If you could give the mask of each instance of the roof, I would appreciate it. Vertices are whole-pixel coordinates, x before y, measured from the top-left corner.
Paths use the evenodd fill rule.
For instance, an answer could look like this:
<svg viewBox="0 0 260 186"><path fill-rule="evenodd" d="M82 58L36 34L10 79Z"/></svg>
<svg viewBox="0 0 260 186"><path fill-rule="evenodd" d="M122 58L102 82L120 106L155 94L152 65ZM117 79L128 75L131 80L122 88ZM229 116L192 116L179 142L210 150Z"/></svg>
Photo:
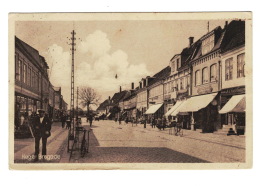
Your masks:
<svg viewBox="0 0 260 186"><path fill-rule="evenodd" d="M177 70L181 70L187 68L190 61L197 55L200 50L201 42L199 41L197 41L194 43L189 47L183 49L181 53L181 63L182 61L181 67Z"/></svg>
<svg viewBox="0 0 260 186"><path fill-rule="evenodd" d="M124 100L124 98L127 93L126 89L125 91L118 92L113 95L112 99L111 99L113 104L118 104L123 98Z"/></svg>
<svg viewBox="0 0 260 186"><path fill-rule="evenodd" d="M44 57L40 56L39 51L32 47L28 44L23 41L17 37L15 35L15 43L16 47L21 47L19 48L23 50L28 54L26 55L30 55L31 58L35 60L34 61L38 63L38 66L40 62L40 58L44 59L43 61L47 68L49 68L48 65L45 60Z"/></svg>
<svg viewBox="0 0 260 186"><path fill-rule="evenodd" d="M109 105L109 100L108 99L106 100L100 104L98 108L96 109L99 110L104 110L107 108L105 107Z"/></svg>
<svg viewBox="0 0 260 186"><path fill-rule="evenodd" d="M130 90L128 93L128 95L127 93L123 99L124 100L129 100L134 97L136 96L137 92L136 90Z"/></svg>
<svg viewBox="0 0 260 186"><path fill-rule="evenodd" d="M222 52L225 52L231 50L240 46L243 46L245 43L245 21L231 21L227 26L225 35L223 39L223 41L221 45Z"/></svg>
<svg viewBox="0 0 260 186"><path fill-rule="evenodd" d="M162 80L163 80L170 75L171 71L171 70L170 66L168 66L166 67L157 73L152 77L155 79L152 79L150 84L148 85L150 86Z"/></svg>
<svg viewBox="0 0 260 186"><path fill-rule="evenodd" d="M196 43L197 43L196 48L198 48L194 51L197 51L192 60L195 60L212 52L216 50L220 49L223 38L225 33L225 29L223 29L219 26L217 27L208 33L202 36ZM213 34L215 34L215 40L214 38L215 43L214 47L206 54L202 55L202 49L201 45L203 40L209 36Z"/></svg>

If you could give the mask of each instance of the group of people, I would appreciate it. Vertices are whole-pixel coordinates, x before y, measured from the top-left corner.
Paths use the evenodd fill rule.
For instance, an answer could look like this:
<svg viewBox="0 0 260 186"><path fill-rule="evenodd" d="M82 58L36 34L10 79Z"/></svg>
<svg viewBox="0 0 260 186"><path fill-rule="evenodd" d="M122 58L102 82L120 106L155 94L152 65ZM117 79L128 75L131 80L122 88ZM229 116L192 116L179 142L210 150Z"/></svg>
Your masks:
<svg viewBox="0 0 260 186"><path fill-rule="evenodd" d="M167 120L165 116L163 117L159 118L161 117L156 118L154 117L151 118L151 122L152 128L155 128L156 127L161 130L162 128L164 131L167 125Z"/></svg>
<svg viewBox="0 0 260 186"><path fill-rule="evenodd" d="M115 122L119 121L119 125L123 122L121 121L125 121L125 124L128 124L128 122L137 123L135 124L139 123L144 124L145 129L146 128L146 124L149 123L151 124L152 128L156 128L156 127L161 130L165 130L165 128L169 127L182 126L183 124L183 120L182 116L180 116L176 118L172 119L174 118L168 119L170 118L166 118L166 116L158 117L153 116L149 118L144 116L139 119L140 120L134 119L131 120L127 117L126 117L123 119L120 115L119 117L115 117Z"/></svg>

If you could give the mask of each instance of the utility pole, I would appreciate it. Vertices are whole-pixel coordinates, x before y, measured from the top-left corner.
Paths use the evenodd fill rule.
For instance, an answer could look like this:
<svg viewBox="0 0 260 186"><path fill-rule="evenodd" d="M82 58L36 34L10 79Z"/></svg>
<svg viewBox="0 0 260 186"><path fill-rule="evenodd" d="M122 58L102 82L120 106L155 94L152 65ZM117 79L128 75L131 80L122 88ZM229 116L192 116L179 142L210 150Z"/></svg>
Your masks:
<svg viewBox="0 0 260 186"><path fill-rule="evenodd" d="M78 86L77 88L77 98L76 102L77 106L76 108L77 108L76 114L77 122L77 126L78 124L78 111L79 113L78 104Z"/></svg>
<svg viewBox="0 0 260 186"><path fill-rule="evenodd" d="M72 61L71 72L71 96L70 109L71 127L69 131L69 136L68 140L74 140L74 132L75 122L74 118L75 114L74 101L74 51L76 51L75 47L76 43L75 42L76 38L75 37L76 33L74 30L71 32L71 36L72 35L70 39L71 41L72 42L68 44L71 45L70 51L71 50ZM69 141L68 143L68 152L69 150Z"/></svg>

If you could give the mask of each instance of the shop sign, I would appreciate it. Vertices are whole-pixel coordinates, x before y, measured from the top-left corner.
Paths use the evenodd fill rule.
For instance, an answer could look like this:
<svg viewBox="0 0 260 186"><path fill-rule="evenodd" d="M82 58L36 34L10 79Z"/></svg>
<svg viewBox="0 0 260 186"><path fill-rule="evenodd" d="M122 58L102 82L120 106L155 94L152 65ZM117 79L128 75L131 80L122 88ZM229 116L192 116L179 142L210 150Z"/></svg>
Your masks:
<svg viewBox="0 0 260 186"><path fill-rule="evenodd" d="M213 89L210 85L208 86L200 87L197 89L197 93L200 94L207 94L212 92L213 90Z"/></svg>
<svg viewBox="0 0 260 186"><path fill-rule="evenodd" d="M224 95L230 95L241 94L245 94L245 87L234 87L236 88L225 89L221 91L221 94Z"/></svg>

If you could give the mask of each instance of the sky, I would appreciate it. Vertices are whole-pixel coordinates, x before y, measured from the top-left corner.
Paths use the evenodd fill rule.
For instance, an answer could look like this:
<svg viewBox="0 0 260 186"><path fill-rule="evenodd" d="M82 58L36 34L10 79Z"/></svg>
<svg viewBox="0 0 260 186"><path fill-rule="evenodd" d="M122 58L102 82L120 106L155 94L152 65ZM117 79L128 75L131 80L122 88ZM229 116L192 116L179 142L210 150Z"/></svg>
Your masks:
<svg viewBox="0 0 260 186"><path fill-rule="evenodd" d="M123 21L24 21L17 21L15 25L15 32L16 36L37 50L45 58L49 68L49 77L52 84L57 87L61 87L63 97L68 104L70 104L71 59L70 43L71 31L75 29L76 35L75 68L75 87L93 87L101 96L100 103L118 91L121 85L123 90L130 89L131 82L135 82L135 88L142 77L152 76L167 66L171 58L176 54L180 53L182 49L188 46L189 42L188 38L192 36L195 41L208 32L208 21L201 21L151 20L125 20ZM225 20L209 20L209 31L218 26L224 27Z"/></svg>

